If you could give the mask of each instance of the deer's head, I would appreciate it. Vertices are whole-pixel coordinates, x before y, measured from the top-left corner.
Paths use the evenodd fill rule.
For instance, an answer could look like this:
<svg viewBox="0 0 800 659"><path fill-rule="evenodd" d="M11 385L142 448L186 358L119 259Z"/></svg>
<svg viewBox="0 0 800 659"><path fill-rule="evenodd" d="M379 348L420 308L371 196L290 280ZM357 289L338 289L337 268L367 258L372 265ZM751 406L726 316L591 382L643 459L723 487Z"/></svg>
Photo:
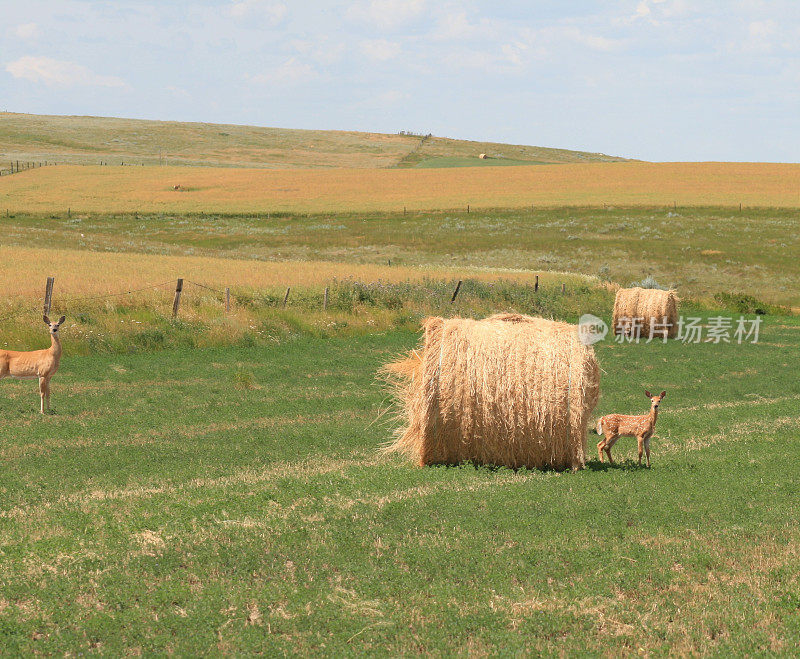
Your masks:
<svg viewBox="0 0 800 659"><path fill-rule="evenodd" d="M47 315L43 315L43 320L46 325L48 325L49 329L51 335L57 335L59 328L65 320L65 316L61 316L57 322L51 322Z"/></svg>
<svg viewBox="0 0 800 659"><path fill-rule="evenodd" d="M660 395L654 396L648 391L645 391L645 395L651 400L651 408L654 410L658 410L660 403L666 395L666 391L662 391Z"/></svg>

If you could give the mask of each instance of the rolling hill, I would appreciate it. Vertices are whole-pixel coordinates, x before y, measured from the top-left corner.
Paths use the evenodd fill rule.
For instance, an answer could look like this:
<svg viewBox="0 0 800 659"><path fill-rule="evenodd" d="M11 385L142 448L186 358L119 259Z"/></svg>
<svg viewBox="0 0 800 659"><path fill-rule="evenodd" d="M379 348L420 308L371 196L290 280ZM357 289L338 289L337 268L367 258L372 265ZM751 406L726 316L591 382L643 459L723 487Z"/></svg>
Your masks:
<svg viewBox="0 0 800 659"><path fill-rule="evenodd" d="M334 131L302 130L221 124L176 122L80 116L54 116L11 113L0 113L0 168L8 161L53 161L70 164L115 164L176 165L283 169L294 168L368 168L460 166L495 164L526 164L624 161L626 159L602 154L541 147L469 141L430 136ZM482 152L488 156L487 161L477 158Z"/></svg>

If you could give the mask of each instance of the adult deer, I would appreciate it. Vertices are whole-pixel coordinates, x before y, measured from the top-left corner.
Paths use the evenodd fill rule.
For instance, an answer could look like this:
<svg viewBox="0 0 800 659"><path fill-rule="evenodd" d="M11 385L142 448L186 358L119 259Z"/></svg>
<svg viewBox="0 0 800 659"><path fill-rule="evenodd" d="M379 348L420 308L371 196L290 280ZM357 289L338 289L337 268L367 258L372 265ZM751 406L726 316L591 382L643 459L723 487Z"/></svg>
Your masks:
<svg viewBox="0 0 800 659"><path fill-rule="evenodd" d="M62 348L58 335L59 328L65 320L65 315L53 324L46 315L43 317L44 323L48 325L51 338L51 347L46 349L25 352L6 350L0 350L0 379L9 376L22 379L31 379L38 378L41 401L40 411L43 415L46 408L49 412L50 390L49 382L58 369L62 352Z"/></svg>
<svg viewBox="0 0 800 659"><path fill-rule="evenodd" d="M615 414L610 414L602 417L598 420L596 433L605 437L597 444L599 459L603 463L603 452L605 451L611 464L615 464L610 451L612 447L621 436L637 437L638 447L638 462L641 467L643 450L646 454L647 467L650 468L650 440L654 433L660 403L666 395L666 391L662 391L659 396L651 396L650 391L645 391L645 395L651 400L651 409L648 414L638 416Z"/></svg>

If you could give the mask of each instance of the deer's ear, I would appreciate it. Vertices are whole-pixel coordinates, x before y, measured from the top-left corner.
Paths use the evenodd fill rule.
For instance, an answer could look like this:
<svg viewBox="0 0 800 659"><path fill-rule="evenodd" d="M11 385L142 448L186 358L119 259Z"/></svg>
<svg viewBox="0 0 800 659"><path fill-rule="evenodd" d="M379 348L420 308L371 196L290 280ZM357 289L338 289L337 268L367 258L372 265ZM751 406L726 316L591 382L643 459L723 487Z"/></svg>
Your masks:
<svg viewBox="0 0 800 659"><path fill-rule="evenodd" d="M661 398L663 399L666 395L666 391L662 391L661 394Z"/></svg>
<svg viewBox="0 0 800 659"><path fill-rule="evenodd" d="M48 325L50 324L50 321L47 315L43 315L43 322Z"/></svg>
<svg viewBox="0 0 800 659"><path fill-rule="evenodd" d="M645 395L649 398L651 398L652 397L650 392L646 390L645 393Z"/></svg>
<svg viewBox="0 0 800 659"><path fill-rule="evenodd" d="M65 316L62 315L58 321L58 324L61 325L65 320Z"/></svg>

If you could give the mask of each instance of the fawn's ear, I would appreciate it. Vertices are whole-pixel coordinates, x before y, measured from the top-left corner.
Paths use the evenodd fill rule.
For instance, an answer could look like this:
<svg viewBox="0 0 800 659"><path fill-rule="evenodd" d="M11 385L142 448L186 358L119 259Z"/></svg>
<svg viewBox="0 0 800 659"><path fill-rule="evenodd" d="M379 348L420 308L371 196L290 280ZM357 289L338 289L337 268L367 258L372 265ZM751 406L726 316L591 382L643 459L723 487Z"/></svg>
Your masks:
<svg viewBox="0 0 800 659"><path fill-rule="evenodd" d="M65 320L65 316L62 315L58 321L58 324L61 325Z"/></svg>
<svg viewBox="0 0 800 659"><path fill-rule="evenodd" d="M663 391L662 390L660 398L661 396L662 400L666 395L666 391Z"/></svg>
<svg viewBox="0 0 800 659"><path fill-rule="evenodd" d="M50 324L50 321L47 315L43 315L43 322L48 325Z"/></svg>
<svg viewBox="0 0 800 659"><path fill-rule="evenodd" d="M652 398L651 394L650 392L646 390L645 393L645 394L648 398Z"/></svg>

